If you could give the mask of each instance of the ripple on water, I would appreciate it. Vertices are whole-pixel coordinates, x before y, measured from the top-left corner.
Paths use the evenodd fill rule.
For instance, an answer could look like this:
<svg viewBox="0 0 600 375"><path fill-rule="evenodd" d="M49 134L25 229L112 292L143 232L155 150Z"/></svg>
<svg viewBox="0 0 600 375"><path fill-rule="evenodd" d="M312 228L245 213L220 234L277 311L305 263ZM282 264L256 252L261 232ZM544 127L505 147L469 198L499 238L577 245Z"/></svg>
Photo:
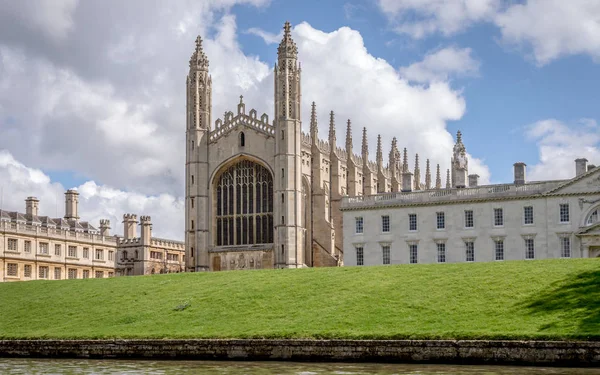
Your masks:
<svg viewBox="0 0 600 375"><path fill-rule="evenodd" d="M288 375L352 375L371 374L394 375L467 375L475 374L494 375L530 375L542 373L546 375L600 375L600 369L524 367L490 366L411 365L395 364L370 364L293 362L254 362L232 361L163 361L141 360L83 360L61 359L0 359L0 374L17 375L61 375L82 374L97 375L114 374L135 375L139 374L158 375L176 374L181 375L195 374L220 375L238 374L255 375Z"/></svg>

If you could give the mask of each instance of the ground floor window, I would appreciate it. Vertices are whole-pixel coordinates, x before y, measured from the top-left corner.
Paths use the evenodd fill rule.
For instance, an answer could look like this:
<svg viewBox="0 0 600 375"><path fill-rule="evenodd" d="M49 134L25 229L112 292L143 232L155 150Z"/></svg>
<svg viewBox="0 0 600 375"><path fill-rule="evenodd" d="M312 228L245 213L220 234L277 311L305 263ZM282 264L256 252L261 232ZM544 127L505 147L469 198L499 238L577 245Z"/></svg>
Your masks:
<svg viewBox="0 0 600 375"><path fill-rule="evenodd" d="M535 258L535 254L534 241L532 238L529 238L525 239L525 259L533 259Z"/></svg>
<svg viewBox="0 0 600 375"><path fill-rule="evenodd" d="M570 238L568 237L563 237L560 239L561 245L561 257L566 258L570 258L571 256L571 245Z"/></svg>
<svg viewBox="0 0 600 375"><path fill-rule="evenodd" d="M391 263L390 254L390 245L383 245L382 248L383 264L386 265Z"/></svg>
<svg viewBox="0 0 600 375"><path fill-rule="evenodd" d="M357 265L363 265L364 263L364 255L363 251L364 251L363 247L356 247L356 261Z"/></svg>
<svg viewBox="0 0 600 375"><path fill-rule="evenodd" d="M75 269L68 269L68 279L76 279L77 277L77 270Z"/></svg>
<svg viewBox="0 0 600 375"><path fill-rule="evenodd" d="M18 264L14 263L8 263L7 266L7 276L17 277L18 275Z"/></svg>
<svg viewBox="0 0 600 375"><path fill-rule="evenodd" d="M61 278L61 268L54 268L54 279L56 280L60 280Z"/></svg>
<svg viewBox="0 0 600 375"><path fill-rule="evenodd" d="M90 271L88 270L83 270L83 277L81 278L86 279L88 279L90 275Z"/></svg>
<svg viewBox="0 0 600 375"><path fill-rule="evenodd" d="M415 264L418 263L418 249L416 244L411 244L410 246L409 244L410 262L411 264Z"/></svg>
<svg viewBox="0 0 600 375"><path fill-rule="evenodd" d="M40 266L38 270L38 277L41 279L48 279L49 275L49 267L47 266Z"/></svg>
<svg viewBox="0 0 600 375"><path fill-rule="evenodd" d="M104 272L102 271L96 271L95 274L95 278L103 278L104 276Z"/></svg>
<svg viewBox="0 0 600 375"><path fill-rule="evenodd" d="M32 274L32 266L30 265L24 265L24 277L27 278L31 278Z"/></svg>
<svg viewBox="0 0 600 375"><path fill-rule="evenodd" d="M496 240L495 243L495 260L504 260L504 244L503 240Z"/></svg>
<svg viewBox="0 0 600 375"><path fill-rule="evenodd" d="M466 243L465 241L466 249L466 261L469 262L473 262L474 260L474 242L472 241L467 241Z"/></svg>
<svg viewBox="0 0 600 375"><path fill-rule="evenodd" d="M444 263L446 260L446 248L445 243L437 243L437 261L440 263Z"/></svg>

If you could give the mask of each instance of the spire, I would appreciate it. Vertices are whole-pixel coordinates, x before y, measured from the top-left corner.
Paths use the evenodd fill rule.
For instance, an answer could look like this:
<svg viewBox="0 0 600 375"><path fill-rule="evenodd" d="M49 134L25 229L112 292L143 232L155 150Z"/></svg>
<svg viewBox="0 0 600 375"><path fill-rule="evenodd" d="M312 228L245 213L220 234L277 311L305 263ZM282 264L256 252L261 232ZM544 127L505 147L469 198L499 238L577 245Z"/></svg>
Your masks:
<svg viewBox="0 0 600 375"><path fill-rule="evenodd" d="M336 146L335 122L334 114L333 110L330 113L329 134L329 141L331 150L334 151Z"/></svg>
<svg viewBox="0 0 600 375"><path fill-rule="evenodd" d="M450 173L450 169L447 169L446 184L446 189L450 189L451 188Z"/></svg>
<svg viewBox="0 0 600 375"><path fill-rule="evenodd" d="M197 70L201 70L208 71L209 62L203 50L202 43L202 39L199 35L196 39L196 47L194 52L191 57L189 64L190 68L196 68Z"/></svg>
<svg viewBox="0 0 600 375"><path fill-rule="evenodd" d="M441 183L440 166L441 165L437 164L436 177L436 181L435 188L437 189L441 189L442 181Z"/></svg>
<svg viewBox="0 0 600 375"><path fill-rule="evenodd" d="M310 128L310 132L311 140L313 144L316 144L318 135L318 126L316 112L316 105L314 101L312 103L311 113Z"/></svg>
<svg viewBox="0 0 600 375"><path fill-rule="evenodd" d="M457 133L457 141L456 143L458 144L462 144L462 134L460 130L458 130Z"/></svg>
<svg viewBox="0 0 600 375"><path fill-rule="evenodd" d="M414 190L421 190L420 177L419 158L418 152L415 156L415 160L414 177Z"/></svg>
<svg viewBox="0 0 600 375"><path fill-rule="evenodd" d="M425 187L427 190L431 189L431 176L430 165L430 161L428 158L426 161L426 168L425 183Z"/></svg>
<svg viewBox="0 0 600 375"><path fill-rule="evenodd" d="M351 122L349 118L347 122L346 139L346 148L348 160L352 157L352 150L353 144L352 135Z"/></svg>
<svg viewBox="0 0 600 375"><path fill-rule="evenodd" d="M407 150L408 149L404 148L403 153L403 158L402 173L404 173L409 172L408 161L408 157Z"/></svg>
<svg viewBox="0 0 600 375"><path fill-rule="evenodd" d="M365 126L363 129L362 143L362 147L361 151L362 151L363 162L368 162L368 153L369 153L368 149L367 134L367 130Z"/></svg>
<svg viewBox="0 0 600 375"><path fill-rule="evenodd" d="M296 59L298 51L297 47L291 36L291 27L290 23L286 21L283 28L284 30L284 35L282 40L278 48L278 55L279 61L281 64L281 60L288 58Z"/></svg>
<svg viewBox="0 0 600 375"><path fill-rule="evenodd" d="M381 169L383 166L382 144L381 139L381 135L379 134L377 139L377 143L376 160L378 169Z"/></svg>

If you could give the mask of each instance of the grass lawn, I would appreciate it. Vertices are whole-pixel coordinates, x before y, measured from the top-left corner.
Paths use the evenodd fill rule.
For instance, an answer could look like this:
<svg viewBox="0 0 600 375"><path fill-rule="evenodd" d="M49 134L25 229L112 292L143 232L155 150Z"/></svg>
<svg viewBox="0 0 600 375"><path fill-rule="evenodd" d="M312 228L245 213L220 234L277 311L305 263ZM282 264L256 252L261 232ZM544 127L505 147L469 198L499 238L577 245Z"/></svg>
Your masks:
<svg viewBox="0 0 600 375"><path fill-rule="evenodd" d="M333 338L366 339L600 339L600 259L553 260L335 268L191 273L100 279L0 283L0 338Z"/></svg>

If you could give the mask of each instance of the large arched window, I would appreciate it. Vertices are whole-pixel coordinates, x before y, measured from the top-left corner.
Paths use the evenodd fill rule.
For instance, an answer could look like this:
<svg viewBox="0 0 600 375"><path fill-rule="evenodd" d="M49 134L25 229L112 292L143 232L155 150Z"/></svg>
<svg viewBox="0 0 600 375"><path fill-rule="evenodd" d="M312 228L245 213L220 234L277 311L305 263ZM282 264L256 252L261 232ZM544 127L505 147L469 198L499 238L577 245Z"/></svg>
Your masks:
<svg viewBox="0 0 600 375"><path fill-rule="evenodd" d="M599 218L600 210L600 209L597 208L590 213L586 221L586 225L591 225L597 223Z"/></svg>
<svg viewBox="0 0 600 375"><path fill-rule="evenodd" d="M225 170L216 181L216 237L215 241L217 246L273 243L273 181L271 173L263 166L248 160L243 160Z"/></svg>

